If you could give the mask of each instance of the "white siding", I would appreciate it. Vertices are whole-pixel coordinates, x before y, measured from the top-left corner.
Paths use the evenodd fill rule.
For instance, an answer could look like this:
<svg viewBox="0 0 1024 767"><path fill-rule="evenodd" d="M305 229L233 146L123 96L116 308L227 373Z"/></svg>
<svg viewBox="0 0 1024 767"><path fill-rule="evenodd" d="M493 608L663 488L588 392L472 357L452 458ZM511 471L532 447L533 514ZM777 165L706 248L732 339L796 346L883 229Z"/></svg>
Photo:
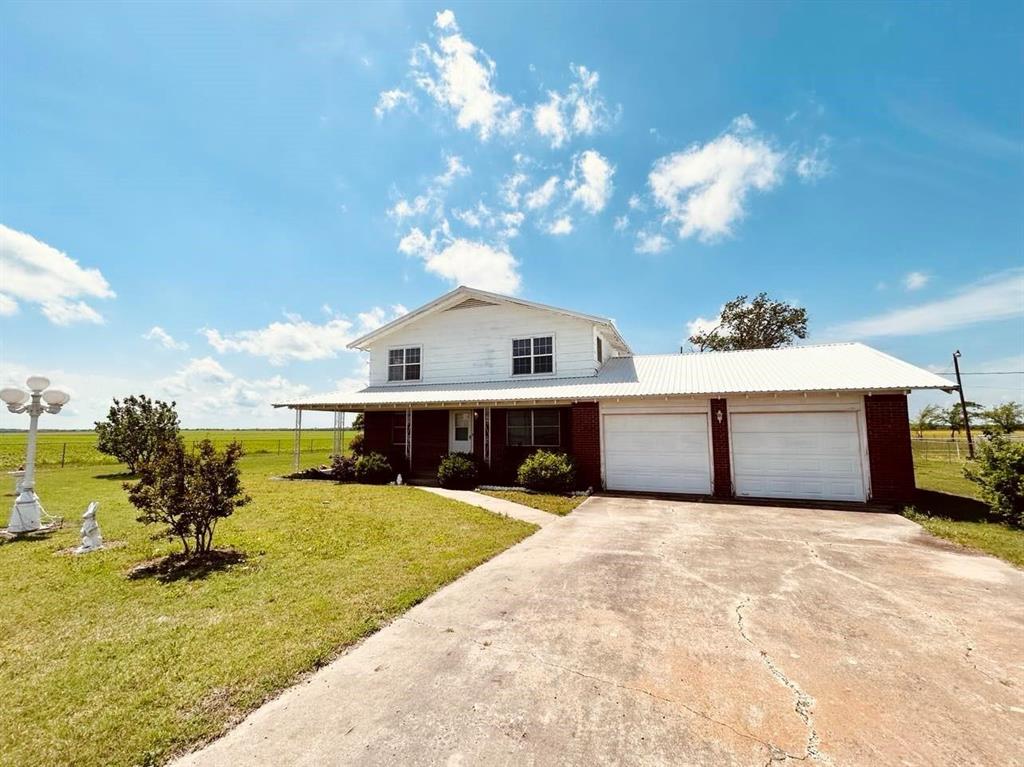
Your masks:
<svg viewBox="0 0 1024 767"><path fill-rule="evenodd" d="M370 348L370 385L387 384L387 354L389 347L420 346L422 350L422 383L473 382L504 380L538 380L596 375L593 323L552 312L516 306L498 305L441 311L424 317L380 339ZM539 335L554 335L555 373L551 376L511 376L511 348L513 339Z"/></svg>

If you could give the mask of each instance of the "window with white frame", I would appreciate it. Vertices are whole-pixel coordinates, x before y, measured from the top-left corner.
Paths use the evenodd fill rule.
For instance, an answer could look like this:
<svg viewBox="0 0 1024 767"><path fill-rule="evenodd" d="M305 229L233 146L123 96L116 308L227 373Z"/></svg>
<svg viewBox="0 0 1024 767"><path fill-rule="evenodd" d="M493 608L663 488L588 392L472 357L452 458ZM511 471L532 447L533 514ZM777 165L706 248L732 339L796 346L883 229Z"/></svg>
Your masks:
<svg viewBox="0 0 1024 767"><path fill-rule="evenodd" d="M392 414L391 430L392 436L392 444L404 446L406 441L406 412L397 412Z"/></svg>
<svg viewBox="0 0 1024 767"><path fill-rule="evenodd" d="M508 411L506 428L507 442L508 446L527 446L550 447L560 445L560 412L556 409L525 409Z"/></svg>
<svg viewBox="0 0 1024 767"><path fill-rule="evenodd" d="M408 347L388 349L388 381L417 381L421 379L421 347Z"/></svg>
<svg viewBox="0 0 1024 767"><path fill-rule="evenodd" d="M512 375L548 374L554 372L553 336L539 336L513 340L512 357Z"/></svg>

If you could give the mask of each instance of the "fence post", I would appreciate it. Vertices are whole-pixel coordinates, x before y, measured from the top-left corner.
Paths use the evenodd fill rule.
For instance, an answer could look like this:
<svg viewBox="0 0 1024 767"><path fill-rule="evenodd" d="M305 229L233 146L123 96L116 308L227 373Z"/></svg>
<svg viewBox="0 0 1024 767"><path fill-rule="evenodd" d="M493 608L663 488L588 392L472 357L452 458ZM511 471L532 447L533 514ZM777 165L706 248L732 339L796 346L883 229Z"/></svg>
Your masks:
<svg viewBox="0 0 1024 767"><path fill-rule="evenodd" d="M61 468L65 467L66 449L67 443L66 442L62 445Z"/></svg>

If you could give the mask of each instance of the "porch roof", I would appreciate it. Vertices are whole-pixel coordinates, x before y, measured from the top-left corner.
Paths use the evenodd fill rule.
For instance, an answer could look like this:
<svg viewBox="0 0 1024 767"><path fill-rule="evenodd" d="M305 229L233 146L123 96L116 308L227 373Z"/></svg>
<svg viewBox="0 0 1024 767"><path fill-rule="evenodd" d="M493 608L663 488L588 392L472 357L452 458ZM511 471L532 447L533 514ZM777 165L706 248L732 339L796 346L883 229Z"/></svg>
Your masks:
<svg viewBox="0 0 1024 767"><path fill-rule="evenodd" d="M596 376L586 377L404 385L376 385L354 392L337 392L277 403L273 406L305 410L354 411L432 406L485 405L520 405L638 397L697 396L815 392L867 392L924 389L954 390L955 384L935 374L857 342L747 351L618 357L607 360Z"/></svg>

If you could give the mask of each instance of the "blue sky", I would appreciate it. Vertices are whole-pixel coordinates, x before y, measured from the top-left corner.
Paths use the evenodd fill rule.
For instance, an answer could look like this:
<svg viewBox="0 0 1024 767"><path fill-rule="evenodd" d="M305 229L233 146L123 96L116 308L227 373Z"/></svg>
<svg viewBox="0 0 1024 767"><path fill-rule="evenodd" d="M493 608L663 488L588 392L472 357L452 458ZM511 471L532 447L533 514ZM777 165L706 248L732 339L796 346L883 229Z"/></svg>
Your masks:
<svg viewBox="0 0 1024 767"><path fill-rule="evenodd" d="M941 372L957 347L968 371L1024 371L1024 93L1016 86L1024 63L1024 11L1019 4L393 4L5 4L0 10L3 117L0 147L0 360L5 384L42 371L76 398L49 426L89 426L111 397L139 391L177 400L187 426L264 426L288 421L267 406L275 398L352 386L364 376L362 359L342 347L361 332L462 282L614 318L638 354L678 350L692 324L712 320L726 299L763 290L808 307L812 341L855 339ZM984 402L1024 398L1024 376L971 376L969 396ZM0 427L23 425L4 412Z"/></svg>

